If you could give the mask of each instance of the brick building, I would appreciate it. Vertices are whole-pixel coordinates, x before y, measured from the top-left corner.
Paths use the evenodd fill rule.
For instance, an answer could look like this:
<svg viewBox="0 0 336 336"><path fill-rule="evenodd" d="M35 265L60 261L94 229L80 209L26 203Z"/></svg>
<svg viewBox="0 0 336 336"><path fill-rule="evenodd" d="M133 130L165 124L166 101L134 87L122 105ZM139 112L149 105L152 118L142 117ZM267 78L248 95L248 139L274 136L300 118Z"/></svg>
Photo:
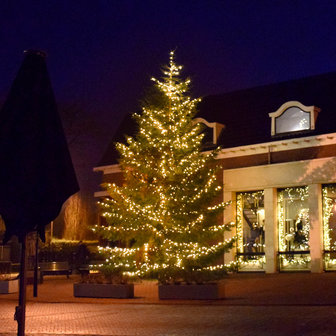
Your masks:
<svg viewBox="0 0 336 336"><path fill-rule="evenodd" d="M238 236L236 248L224 256L225 263L235 260L240 260L239 271L258 271L272 273L279 271L302 271L321 272L325 270L336 270L336 72L218 95L205 97L199 105L199 112L196 121L206 124L205 150L220 145L222 149L218 157L222 166L223 197L225 201L232 200L231 205L224 211L224 222L236 222L235 229L228 234ZM113 143L117 141L124 141L124 134L133 135L136 127L129 115L125 117L96 170L103 172L103 181L116 181L122 179L117 162L117 155ZM97 191L96 197L105 196L105 191Z"/></svg>

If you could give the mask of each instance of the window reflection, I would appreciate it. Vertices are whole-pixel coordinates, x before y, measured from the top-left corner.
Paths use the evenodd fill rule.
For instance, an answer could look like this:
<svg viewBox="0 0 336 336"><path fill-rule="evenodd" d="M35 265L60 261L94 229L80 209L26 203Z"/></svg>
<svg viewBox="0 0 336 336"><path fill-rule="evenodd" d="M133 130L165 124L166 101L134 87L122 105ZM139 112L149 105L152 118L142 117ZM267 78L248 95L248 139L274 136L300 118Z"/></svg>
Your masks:
<svg viewBox="0 0 336 336"><path fill-rule="evenodd" d="M245 271L250 271L263 270L265 259L264 253L265 241L264 220L265 222L264 205L264 191L258 191L254 192L237 193L237 234L238 236L237 253L239 264L239 269Z"/></svg>
<svg viewBox="0 0 336 336"><path fill-rule="evenodd" d="M323 196L323 232L324 248L325 254L324 253L325 270L336 270L336 184L323 186L322 192Z"/></svg>
<svg viewBox="0 0 336 336"><path fill-rule="evenodd" d="M279 252L280 270L308 270L310 267L309 240L310 223L309 220L308 193L308 187L295 187L278 190L278 213L279 235Z"/></svg>
<svg viewBox="0 0 336 336"><path fill-rule="evenodd" d="M276 128L276 134L283 133L298 131L303 130L310 130L310 112L306 112L297 107L294 106L289 108L285 111L280 116L275 118Z"/></svg>

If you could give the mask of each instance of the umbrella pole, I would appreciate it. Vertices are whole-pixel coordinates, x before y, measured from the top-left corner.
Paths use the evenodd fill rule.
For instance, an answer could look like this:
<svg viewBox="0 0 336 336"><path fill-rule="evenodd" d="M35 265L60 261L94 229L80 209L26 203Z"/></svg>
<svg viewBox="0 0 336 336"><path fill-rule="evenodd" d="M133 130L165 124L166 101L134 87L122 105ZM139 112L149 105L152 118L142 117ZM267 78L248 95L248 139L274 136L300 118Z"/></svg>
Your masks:
<svg viewBox="0 0 336 336"><path fill-rule="evenodd" d="M14 318L17 321L18 325L18 330L17 335L20 336L24 336L25 334L25 323L26 301L26 258L27 260L26 251L26 243L27 235L24 235L23 240L22 238L21 259L20 269L19 298L19 306L16 307Z"/></svg>
<svg viewBox="0 0 336 336"><path fill-rule="evenodd" d="M36 231L35 251L35 255L34 272L34 279L33 292L33 296L36 297L37 297L38 293L38 250L39 238L38 231Z"/></svg>

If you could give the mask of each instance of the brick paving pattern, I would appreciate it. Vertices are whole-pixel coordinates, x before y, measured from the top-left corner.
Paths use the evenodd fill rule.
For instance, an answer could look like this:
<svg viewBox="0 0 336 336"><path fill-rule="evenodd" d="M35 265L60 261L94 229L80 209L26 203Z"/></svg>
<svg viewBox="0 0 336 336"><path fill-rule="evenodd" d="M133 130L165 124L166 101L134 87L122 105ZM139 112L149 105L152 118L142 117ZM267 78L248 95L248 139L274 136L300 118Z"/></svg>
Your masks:
<svg viewBox="0 0 336 336"><path fill-rule="evenodd" d="M157 295L157 287L155 282L143 282L135 286L135 299L123 300L84 298L74 298L72 294L72 282L78 279L74 275L69 281L64 277L46 277L44 284L40 285L38 298L32 298L32 286L28 286L28 294L26 328L26 334L35 336L72 335L139 335L143 336L160 335L180 336L185 335L262 335L336 335L336 273L311 274L303 273L301 274L277 274L273 275L257 274L239 274L231 276L226 280L226 299L215 301L159 301ZM0 295L0 335L15 335L18 325L13 319L14 309L17 304L17 294Z"/></svg>
<svg viewBox="0 0 336 336"><path fill-rule="evenodd" d="M190 305L186 306L180 305L144 305L114 304L110 305L94 304L77 304L63 303L59 304L39 303L28 303L27 308L27 314L26 331L27 335L117 335L139 335L143 336L162 335L207 335L211 336L228 335L335 335L336 325L335 321L336 307L282 306L206 306ZM14 304L8 302L1 305L0 330L0 335L14 335L17 327L13 319Z"/></svg>

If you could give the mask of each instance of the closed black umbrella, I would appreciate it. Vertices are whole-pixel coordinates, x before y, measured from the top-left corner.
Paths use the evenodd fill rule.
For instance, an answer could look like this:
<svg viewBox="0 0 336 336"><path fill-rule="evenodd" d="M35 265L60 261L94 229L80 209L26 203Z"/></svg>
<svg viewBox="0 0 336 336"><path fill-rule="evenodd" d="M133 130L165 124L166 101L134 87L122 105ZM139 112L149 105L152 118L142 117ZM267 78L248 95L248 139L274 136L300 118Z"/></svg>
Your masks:
<svg viewBox="0 0 336 336"><path fill-rule="evenodd" d="M22 253L20 283L20 301L17 313L20 335L24 335L25 277L24 267L25 261L25 241L27 233L37 230L44 241L44 227L58 215L64 202L68 197L77 192L79 188L56 105L45 61L45 53L38 51L27 51L22 64L0 113L0 213L4 219L6 228L5 241L13 235L17 235L22 243ZM19 326L22 319L23 326Z"/></svg>

